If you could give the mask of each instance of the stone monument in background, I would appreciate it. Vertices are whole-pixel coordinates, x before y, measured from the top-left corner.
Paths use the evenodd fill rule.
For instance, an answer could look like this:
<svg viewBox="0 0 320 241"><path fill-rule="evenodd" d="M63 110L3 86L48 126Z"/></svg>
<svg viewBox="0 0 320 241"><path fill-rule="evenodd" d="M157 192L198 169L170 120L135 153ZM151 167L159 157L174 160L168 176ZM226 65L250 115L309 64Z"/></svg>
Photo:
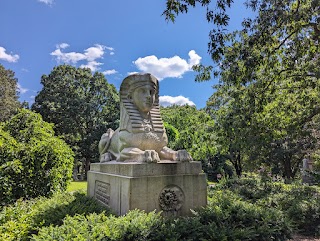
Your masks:
<svg viewBox="0 0 320 241"><path fill-rule="evenodd" d="M124 79L120 88L120 127L116 130L109 129L102 136L99 144L100 162L91 164L91 169L88 173L88 194L121 215L125 214L130 210L137 208L149 212L154 210L161 211L167 216L191 215L191 210L206 205L207 199L206 177L202 170L200 162L193 162L189 153L185 150L173 150L167 147L168 140L160 114L159 103L159 82L152 74L133 74Z"/></svg>

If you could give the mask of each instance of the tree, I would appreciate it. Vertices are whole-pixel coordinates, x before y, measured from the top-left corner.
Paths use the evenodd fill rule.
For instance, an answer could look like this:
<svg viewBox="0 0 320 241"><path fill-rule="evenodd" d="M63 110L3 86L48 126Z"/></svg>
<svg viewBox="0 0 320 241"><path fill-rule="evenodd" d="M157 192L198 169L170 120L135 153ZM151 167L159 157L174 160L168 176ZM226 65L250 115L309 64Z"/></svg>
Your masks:
<svg viewBox="0 0 320 241"><path fill-rule="evenodd" d="M43 88L36 97L32 109L41 114L46 121L55 124L54 128L57 134L62 136L67 143L72 146L76 154L77 160L83 160L87 172L90 162L95 162L98 158L99 153L97 148L101 135L109 128L117 129L119 117L119 97L115 87L107 82L103 74L98 72L92 74L90 69L77 68L67 65L61 65L54 68L50 74L42 76L41 81Z"/></svg>
<svg viewBox="0 0 320 241"><path fill-rule="evenodd" d="M287 178L293 178L298 169L303 156L316 148L317 141L313 134L315 129L309 127L320 110L318 93L320 89L319 80L320 73L318 67L320 63L319 53L320 27L320 6L318 0L287 0L283 1L263 0L247 0L246 4L254 13L253 17L243 20L241 30L229 34L226 27L219 32L213 29L214 37L209 39L209 51L212 55L213 62L218 65L220 69L213 71L214 75L220 77L220 83L216 86L217 91L208 102L208 106L218 126L222 127L220 142L227 154L238 153L235 159L262 161L281 167L283 175ZM176 15L198 2L207 8L207 17L210 12L210 4L216 2L219 11L207 20L214 23L217 29L228 25L228 16L226 16L226 7L230 7L232 1L182 1L173 1L176 5L167 5L167 10ZM208 80L211 69L195 65L194 69L201 71L196 80ZM218 21L222 16L226 21Z"/></svg>
<svg viewBox="0 0 320 241"><path fill-rule="evenodd" d="M215 154L215 138L212 130L214 123L209 115L207 115L203 110L198 110L194 107L186 105L184 106L174 106L163 108L161 108L161 114L164 121L165 122L173 126L177 130L179 134L174 143L174 146L170 146L175 149L185 149L190 152L190 153L194 159L199 161L207 158L207 156Z"/></svg>
<svg viewBox="0 0 320 241"><path fill-rule="evenodd" d="M232 172L231 168L226 164L225 160L217 160L217 147L215 131L213 133L214 126L214 122L210 116L203 110L198 110L193 106L178 106L174 105L169 107L161 108L161 114L164 121L169 141L169 147L170 147L176 150L185 149L189 152L195 161L202 161L204 171L212 178L216 178L216 175L224 173L231 176Z"/></svg>
<svg viewBox="0 0 320 241"><path fill-rule="evenodd" d="M14 76L14 72L6 69L0 64L0 122L6 121L7 120L17 112L17 110L20 106L20 104L18 100L17 85L17 80Z"/></svg>
<svg viewBox="0 0 320 241"><path fill-rule="evenodd" d="M174 21L179 13L187 13L190 7L195 7L199 4L206 9L206 18L209 23L212 23L213 28L209 33L208 51L214 63L219 67L221 61L225 59L225 53L230 45L230 38L240 33L247 36L247 41L242 43L238 48L242 49L241 54L235 58L230 60L230 63L236 63L239 58L245 61L246 71L237 73L247 77L251 82L255 77L250 75L255 73L255 65L259 70L260 63L265 63L267 68L271 69L275 59L279 58L279 52L284 51L287 53L282 62L286 68L279 73L297 74L293 71L301 69L296 62L300 63L304 62L304 66L308 68L303 72L308 76L308 70L311 70L311 76L319 76L319 71L317 67L319 63L319 53L318 48L320 32L320 21L319 14L320 8L318 0L286 0L282 1L266 0L247 0L243 2L253 13L251 17L244 19L242 23L243 29L239 31L230 34L227 27L229 23L230 18L227 13L228 8L232 7L233 0L167 0L166 8L163 14L168 21ZM199 65L193 68L200 72L196 79L198 81L209 80L211 77L211 70L216 77L225 71L219 68L207 67ZM234 71L238 70L236 65Z"/></svg>
<svg viewBox="0 0 320 241"><path fill-rule="evenodd" d="M49 196L58 191L64 191L71 179L73 163L73 153L71 149L65 142L54 135L52 125L42 120L41 116L29 110L22 109L8 121L0 125L0 206L6 205L15 201L20 198L33 198L39 196Z"/></svg>

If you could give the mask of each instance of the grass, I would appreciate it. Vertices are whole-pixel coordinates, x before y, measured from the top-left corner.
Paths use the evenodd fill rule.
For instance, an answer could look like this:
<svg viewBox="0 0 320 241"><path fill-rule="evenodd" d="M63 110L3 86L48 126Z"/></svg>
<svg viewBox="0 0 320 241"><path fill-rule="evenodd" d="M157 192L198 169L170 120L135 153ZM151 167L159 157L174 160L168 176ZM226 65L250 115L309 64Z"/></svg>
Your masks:
<svg viewBox="0 0 320 241"><path fill-rule="evenodd" d="M85 181L72 181L68 187L67 190L69 192L71 192L79 190L86 190L87 188L87 182Z"/></svg>

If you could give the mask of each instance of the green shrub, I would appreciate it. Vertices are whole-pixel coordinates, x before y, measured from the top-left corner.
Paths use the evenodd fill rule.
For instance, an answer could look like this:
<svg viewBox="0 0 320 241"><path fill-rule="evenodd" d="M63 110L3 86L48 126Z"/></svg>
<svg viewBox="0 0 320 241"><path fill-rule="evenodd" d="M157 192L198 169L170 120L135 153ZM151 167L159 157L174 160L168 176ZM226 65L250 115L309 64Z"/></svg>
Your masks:
<svg viewBox="0 0 320 241"><path fill-rule="evenodd" d="M163 220L160 215L153 212L147 214L141 211L133 210L126 215L121 217L111 216L108 217L104 214L77 215L73 217L67 216L64 221L63 225L59 226L55 226L45 227L40 230L38 234L33 236L32 240L92 240L153 240L150 235L153 235L153 230L157 229Z"/></svg>
<svg viewBox="0 0 320 241"><path fill-rule="evenodd" d="M28 110L22 109L18 114L5 123L0 126L0 191L3 195L0 196L0 206L12 203L20 198L33 198L42 195L51 195L55 192L65 190L72 177L73 153L64 141L54 136L54 132L51 124L44 122L39 114L34 113Z"/></svg>
<svg viewBox="0 0 320 241"><path fill-rule="evenodd" d="M243 178L239 179L230 179L221 182L212 189L208 194L212 196L215 190L222 190L227 189L238 195L243 200L260 206L263 208L275 208L284 213L284 214L292 223L296 232L306 235L316 236L320 236L320 188L315 186L308 186L300 184L287 184L275 182L262 182L258 179L252 178Z"/></svg>
<svg viewBox="0 0 320 241"><path fill-rule="evenodd" d="M107 210L93 199L86 197L86 194L78 192L74 193L60 193L56 194L51 198L42 197L27 201L19 200L14 204L9 206L4 207L0 213L0 240L29 240L32 234L36 234L41 227L53 225L63 225L63 220L66 216L83 215L95 212L96 213L101 213L107 211Z"/></svg>
<svg viewBox="0 0 320 241"><path fill-rule="evenodd" d="M200 221L203 225L207 225L210 234L207 238L211 240L285 240L289 237L292 230L291 224L282 212L273 208L264 207L242 200L241 197L228 190L217 190L210 194L212 195L209 205L203 209L199 211Z"/></svg>
<svg viewBox="0 0 320 241"><path fill-rule="evenodd" d="M266 198L259 200L258 204L262 206L272 206L278 209L283 211L286 216L291 220L294 225L297 232L301 234L313 236L320 236L320 192L319 188L310 186L298 185L294 185L282 184L283 188L281 194L280 192L269 196Z"/></svg>
<svg viewBox="0 0 320 241"><path fill-rule="evenodd" d="M175 147L176 143L180 136L180 134L178 130L172 125L166 122L164 122L164 125L168 139L168 147L173 148Z"/></svg>
<svg viewBox="0 0 320 241"><path fill-rule="evenodd" d="M211 240L215 241L228 240L251 240L255 241L268 240L285 240L290 236L291 228L290 224L281 211L276 210L272 208L265 208L243 201L238 197L229 191L224 192L218 191L212 199L209 205L206 207L194 212L195 216L166 219L162 217L159 213L152 212L147 214L145 212L137 210L130 211L127 215L119 217L113 216L107 216L104 214L76 215L72 217L67 216L64 220L62 225L58 226L51 225L47 227L43 227L38 234L33 235L32 240L121 240L148 240L152 241L169 240Z"/></svg>

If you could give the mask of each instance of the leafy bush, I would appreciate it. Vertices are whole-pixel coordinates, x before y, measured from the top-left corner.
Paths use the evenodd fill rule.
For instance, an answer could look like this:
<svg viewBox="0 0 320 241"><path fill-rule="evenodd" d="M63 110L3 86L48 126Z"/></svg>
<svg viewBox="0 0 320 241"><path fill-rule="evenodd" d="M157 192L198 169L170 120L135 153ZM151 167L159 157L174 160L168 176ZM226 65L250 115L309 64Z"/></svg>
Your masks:
<svg viewBox="0 0 320 241"><path fill-rule="evenodd" d="M148 237L152 234L152 230L157 228L160 223L161 223L162 219L159 214L152 212L148 214L137 210L130 211L126 216L119 217L113 216L107 217L104 213L100 214L81 215L77 215L73 217L67 216L64 221L63 225L59 226L55 226L45 227L40 230L38 235L33 236L32 240L47 240L45 241L54 240L128 240L153 240Z"/></svg>
<svg viewBox="0 0 320 241"><path fill-rule="evenodd" d="M202 224L210 226L207 230L211 232L210 240L285 240L289 237L292 230L291 224L282 212L273 208L264 207L244 201L237 195L228 190L223 191L219 190L217 191L211 191L212 200L208 206L199 212Z"/></svg>
<svg viewBox="0 0 320 241"><path fill-rule="evenodd" d="M276 182L262 182L258 179L250 178L243 178L239 179L234 179L226 180L216 185L215 190L222 190L227 189L238 195L241 199L265 208L275 208L281 211L293 223L294 228L297 232L305 235L320 236L320 188L315 186L308 186L300 184L287 184Z"/></svg>
<svg viewBox="0 0 320 241"><path fill-rule="evenodd" d="M106 211L105 207L103 207L93 199L89 198L83 193L76 192L74 193L60 193L56 194L51 198L40 197L32 200L24 201L21 199L12 205L4 207L0 213L0 240L29 240L32 234L36 234L43 227L53 225L63 225L63 220L66 216L83 215L95 212L96 213L101 213Z"/></svg>
<svg viewBox="0 0 320 241"><path fill-rule="evenodd" d="M176 143L176 142L179 138L180 134L178 130L173 126L170 124L166 122L164 122L164 125L168 139L168 147L173 148L175 147Z"/></svg>
<svg viewBox="0 0 320 241"><path fill-rule="evenodd" d="M167 219L162 217L160 213L153 212L146 214L145 212L137 210L130 211L126 216L116 217L112 215L107 217L104 213L99 214L77 215L73 217L67 216L61 226L50 225L49 227L43 227L38 234L33 235L32 240L117 240L152 240L156 241L165 240L211 240L215 241L226 240L287 240L291 231L291 226L283 214L279 211L272 208L265 208L240 200L241 199L229 191L225 192L219 191L212 197L210 204L206 207L194 212L195 216Z"/></svg>
<svg viewBox="0 0 320 241"><path fill-rule="evenodd" d="M258 204L262 206L272 206L278 209L283 211L286 216L292 221L295 227L295 230L300 233L305 235L316 236L320 236L320 192L319 188L310 186L298 185L290 185L282 184L283 187L282 192L275 193L263 199L259 200Z"/></svg>
<svg viewBox="0 0 320 241"><path fill-rule="evenodd" d="M7 122L0 125L0 191L3 195L0 196L0 206L11 203L20 198L33 198L42 195L51 195L57 191L65 190L68 184L71 179L73 162L73 153L66 143L54 135L52 124L43 121L40 115L27 110L23 109Z"/></svg>

